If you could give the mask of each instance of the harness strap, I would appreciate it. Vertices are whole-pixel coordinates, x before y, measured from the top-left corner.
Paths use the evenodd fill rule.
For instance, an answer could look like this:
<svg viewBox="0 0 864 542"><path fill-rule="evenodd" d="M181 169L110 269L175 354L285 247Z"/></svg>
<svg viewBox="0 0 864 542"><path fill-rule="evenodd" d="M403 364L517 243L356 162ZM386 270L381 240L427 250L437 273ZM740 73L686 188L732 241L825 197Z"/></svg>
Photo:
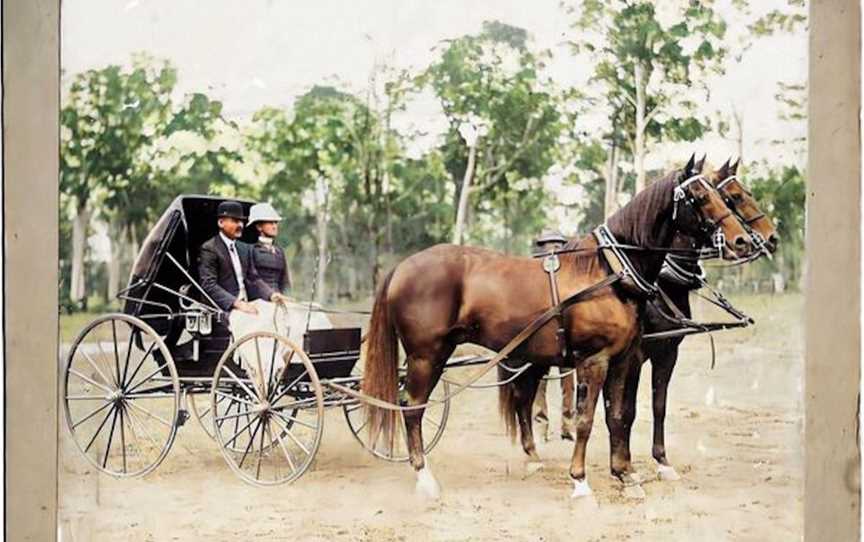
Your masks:
<svg viewBox="0 0 864 542"><path fill-rule="evenodd" d="M350 397L358 399L368 404L382 409L401 412L425 409L432 405L443 403L467 389L474 384L490 370L498 364L554 317L576 303L583 301L588 297L622 279L622 273L615 273L608 276L601 281L585 288L571 295L563 300L557 305L550 308L534 320L501 349L497 354L484 364L480 368L476 374L461 384L449 395L441 399L428 401L420 405L401 406L373 397L332 382L321 382L325 385Z"/></svg>
<svg viewBox="0 0 864 542"><path fill-rule="evenodd" d="M560 302L560 297L558 287L557 272L560 268L560 260L556 254L548 254L542 261L543 270L547 273L549 281L551 301L553 306L558 306ZM566 360L569 356L569 345L565 328L565 319L562 311L558 310L555 317L558 323L558 328L556 331L556 337L558 342L561 361Z"/></svg>

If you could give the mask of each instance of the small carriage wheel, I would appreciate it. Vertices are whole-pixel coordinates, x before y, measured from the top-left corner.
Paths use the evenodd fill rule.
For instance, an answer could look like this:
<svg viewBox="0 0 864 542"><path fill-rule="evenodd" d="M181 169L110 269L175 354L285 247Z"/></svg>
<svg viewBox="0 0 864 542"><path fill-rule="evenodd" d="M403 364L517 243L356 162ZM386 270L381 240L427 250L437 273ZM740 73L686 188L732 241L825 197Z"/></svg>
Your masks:
<svg viewBox="0 0 864 542"><path fill-rule="evenodd" d="M377 457L392 462L405 462L409 461L404 421L400 418L397 429L394 446L392 450L382 443L370 446L366 424L365 408L362 403L354 402L343 405L343 412L347 423L352 434L362 447ZM424 411L422 426L424 446L424 453L428 454L442 438L449 415L450 403L449 397L444 403L434 404ZM450 395L450 385L442 379L429 396L431 400L439 400ZM400 396L404 393L405 375L400 374L399 383L399 390ZM354 376L363 376L360 368L355 365Z"/></svg>
<svg viewBox="0 0 864 542"><path fill-rule="evenodd" d="M217 440L213 431L213 406L211 402L210 391L206 391L207 398L197 397L204 394L191 392L187 394L187 402L201 428L210 439ZM216 416L247 413L246 417L240 417L245 423L251 415L248 404L240 400L233 393L220 395L216 402ZM230 446L233 450L242 452L243 448L238 444ZM278 440L274 438L270 445L278 445ZM289 413L292 417L296 416L296 411ZM283 437L287 436L284 431L280 433ZM289 420L289 426L294 422Z"/></svg>
<svg viewBox="0 0 864 542"><path fill-rule="evenodd" d="M243 480L254 485L267 486L293 482L308 470L319 447L323 431L324 411L323 391L313 364L303 350L283 336L268 332L255 332L242 337L231 345L221 358L214 374L210 402L211 411L218 414L212 417L211 429L230 468ZM246 408L219 414L218 400L227 399Z"/></svg>
<svg viewBox="0 0 864 542"><path fill-rule="evenodd" d="M140 319L126 314L109 314L98 318L85 327L74 341L66 357L61 387L66 423L74 442L86 459L100 471L119 478L142 476L152 471L163 461L174 440L179 423L181 394L178 376L172 356L161 337L146 323Z"/></svg>

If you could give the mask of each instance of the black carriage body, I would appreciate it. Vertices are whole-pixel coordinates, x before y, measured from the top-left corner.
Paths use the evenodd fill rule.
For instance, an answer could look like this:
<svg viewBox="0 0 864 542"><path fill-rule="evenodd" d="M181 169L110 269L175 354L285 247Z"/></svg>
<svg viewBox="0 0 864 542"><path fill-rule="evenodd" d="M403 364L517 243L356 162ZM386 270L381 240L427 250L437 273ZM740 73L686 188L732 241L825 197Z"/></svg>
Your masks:
<svg viewBox="0 0 864 542"><path fill-rule="evenodd" d="M132 269L128 285L119 295L125 302L122 312L145 320L164 340L173 358L180 377L211 377L220 358L230 345L231 336L227 326L227 314L222 312L209 300L200 287L198 272L198 258L201 244L218 234L217 206L228 198L198 195L182 195L173 200L144 241ZM359 357L360 330L356 328L338 329L310 330L304 338L303 348L315 364L322 379L348 376ZM191 340L184 340L189 303L198 302L198 308L210 314L210 333L190 332ZM257 239L257 232L247 227L241 240L253 244ZM247 217L253 201L231 198L240 203Z"/></svg>

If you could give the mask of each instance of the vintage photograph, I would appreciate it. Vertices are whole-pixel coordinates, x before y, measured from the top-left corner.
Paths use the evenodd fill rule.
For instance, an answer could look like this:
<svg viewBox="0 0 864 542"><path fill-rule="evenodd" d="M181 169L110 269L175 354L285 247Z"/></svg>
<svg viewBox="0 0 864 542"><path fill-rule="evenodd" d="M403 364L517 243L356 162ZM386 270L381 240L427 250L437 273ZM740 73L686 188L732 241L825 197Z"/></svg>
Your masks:
<svg viewBox="0 0 864 542"><path fill-rule="evenodd" d="M804 0L629 0L370 2L74 1L61 4L60 105L58 540L396 540L791 540L804 536L804 368L805 200L807 181L808 6Z"/></svg>

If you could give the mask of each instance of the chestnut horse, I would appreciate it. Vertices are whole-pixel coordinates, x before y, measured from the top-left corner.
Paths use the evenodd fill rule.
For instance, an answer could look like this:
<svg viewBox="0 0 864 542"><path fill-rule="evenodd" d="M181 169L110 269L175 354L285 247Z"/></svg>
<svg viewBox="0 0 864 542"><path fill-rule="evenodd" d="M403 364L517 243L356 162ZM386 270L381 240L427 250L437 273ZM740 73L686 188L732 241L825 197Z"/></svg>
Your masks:
<svg viewBox="0 0 864 542"><path fill-rule="evenodd" d="M407 355L407 405L425 405L456 345L469 342L499 351L551 306L548 276L537 259L510 256L480 248L437 244L402 261L386 276L376 296L367 337L363 393L395 405L397 399L399 340ZM548 322L518 347L513 356L541 366L558 365L577 368L578 387L576 440L569 473L574 483L574 497L592 493L586 479L585 455L597 399L608 372L616 374L640 339L639 302L624 294L618 283L598 290L592 297L566 309L565 326L570 358L561 360L555 322ZM668 248L678 230L701 238L717 228L723 232L727 249L742 257L750 247L746 232L719 196L701 175L694 175L693 156L683 170L674 171L641 192L608 223L619 243L649 248L630 255L634 268L648 281L655 282ZM593 235L569 242L568 247L581 251L562 255L557 278L561 299L605 280L611 274ZM422 449L422 408L403 412L411 465L417 473L417 491L436 498L440 487L426 464ZM394 411L366 405L371 438L392 436L398 419ZM613 472L627 472L629 467L618 450L611 451ZM624 402L623 388L608 400Z"/></svg>
<svg viewBox="0 0 864 542"><path fill-rule="evenodd" d="M641 351L633 351L633 358L622 364L630 367L623 382L627 399L620 409L612 405L606 408L607 424L610 429L611 446L618 449L629 459L629 435L635 415L635 404L641 364L649 358L652 363L652 392L654 431L653 455L658 464L658 474L661 479L677 479L677 474L666 458L664 439L664 425L668 384L678 356L678 347L684 337L675 337L641 342ZM540 366L530 368L512 382L499 388L499 409L512 438L516 436L517 422L521 444L533 469L540 466L533 435L531 409L538 385L548 369ZM764 246L770 253L777 249L778 237L774 226L736 176L738 162L730 166L728 160L721 168L708 176L726 204L748 228L757 248ZM697 279L685 284L661 272L656 283L685 315L690 318L689 292L702 286ZM647 303L641 316L646 334L676 328L666 315L673 313L662 299L654 299ZM680 233L673 242L674 248L697 248L698 243ZM701 271L694 262L688 264L686 258L675 258L686 271L699 275ZM631 473L616 473L626 484L639 481ZM621 425L625 428L622 434L613 433L612 428ZM499 373L502 378L510 375L503 368ZM615 384L610 377L607 381L607 387ZM618 437L624 442L614 442Z"/></svg>

